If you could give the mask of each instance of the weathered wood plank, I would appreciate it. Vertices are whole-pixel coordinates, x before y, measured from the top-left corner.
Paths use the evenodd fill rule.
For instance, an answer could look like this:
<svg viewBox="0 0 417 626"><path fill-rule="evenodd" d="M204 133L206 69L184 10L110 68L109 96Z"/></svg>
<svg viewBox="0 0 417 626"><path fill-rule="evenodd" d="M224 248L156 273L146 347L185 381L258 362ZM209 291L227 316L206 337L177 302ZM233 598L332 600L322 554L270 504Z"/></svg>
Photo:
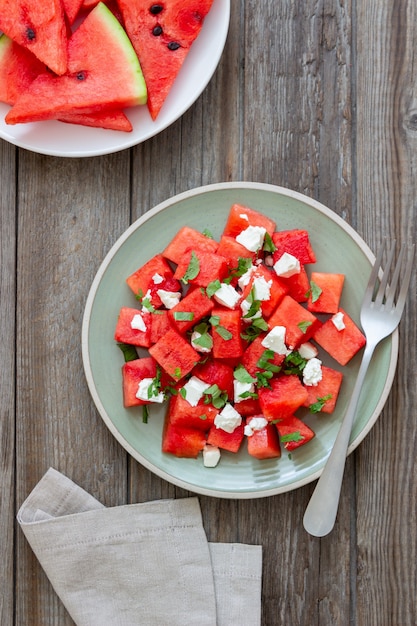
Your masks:
<svg viewBox="0 0 417 626"><path fill-rule="evenodd" d="M113 242L129 223L129 152L88 160L53 159L21 151L19 161L17 283L17 400L16 444L17 448L17 503L21 503L49 466L64 472L108 506L126 502L126 454L113 438L93 408L87 389L82 366L80 335L82 318L87 295L96 270ZM20 531L17 544L16 624L72 624L56 598Z"/></svg>
<svg viewBox="0 0 417 626"><path fill-rule="evenodd" d="M416 504L417 479L414 464L417 441L415 425L416 390L415 381L416 361L416 279L414 274L405 315L400 327L400 348L397 374L388 403L375 427L358 451L358 480L357 484L358 582L356 618L358 624L397 624L412 626L417 621L417 583L415 563L417 551ZM358 228L375 249L383 238L388 235L406 241L416 241L417 153L416 111L417 107L416 56L417 38L415 26L417 18L416 3L401 1L371 5L361 1L357 3L357 24L358 42L357 65L357 174Z"/></svg>
<svg viewBox="0 0 417 626"><path fill-rule="evenodd" d="M0 395L0 437L1 445L0 476L0 534L2 541L3 565L0 572L0 586L2 590L0 601L0 624L13 623L13 599L14 521L14 493L15 473L14 469L15 447L15 298L16 281L15 266L16 242L16 149L2 141L0 145L1 180L0 185L0 333L1 340Z"/></svg>

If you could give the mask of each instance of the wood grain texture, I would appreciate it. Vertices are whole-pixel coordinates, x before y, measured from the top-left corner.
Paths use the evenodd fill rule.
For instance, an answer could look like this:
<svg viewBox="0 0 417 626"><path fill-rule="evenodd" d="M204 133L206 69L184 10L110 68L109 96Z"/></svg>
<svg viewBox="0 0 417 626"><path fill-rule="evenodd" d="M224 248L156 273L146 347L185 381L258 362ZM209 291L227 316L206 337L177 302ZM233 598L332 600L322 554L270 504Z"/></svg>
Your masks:
<svg viewBox="0 0 417 626"><path fill-rule="evenodd" d="M69 626L73 624L13 520L18 507L50 465L62 471L106 505L188 496L188 492L161 480L129 457L107 430L90 398L83 372L80 339L83 312L91 282L105 254L129 224L166 198L197 186L224 181L253 180L290 187L324 203L354 227L374 250L387 233L408 241L416 241L417 177L417 8L411 0L386 0L370 3L363 0L281 0L232 0L230 29L224 53L211 82L193 106L175 124L139 146L113 155L84 159L61 159L33 154L0 141L0 328L2 340L0 377L1 489L0 523L3 566L1 573L0 624L10 626ZM371 433L348 460L336 526L331 535L320 540L307 535L302 526L303 514L314 485L308 485L293 492L252 502L200 497L204 525L209 541L259 543L263 548L262 626L414 626L417 622L417 478L414 461L417 452L416 415L416 275L401 326L398 370L387 405Z"/></svg>

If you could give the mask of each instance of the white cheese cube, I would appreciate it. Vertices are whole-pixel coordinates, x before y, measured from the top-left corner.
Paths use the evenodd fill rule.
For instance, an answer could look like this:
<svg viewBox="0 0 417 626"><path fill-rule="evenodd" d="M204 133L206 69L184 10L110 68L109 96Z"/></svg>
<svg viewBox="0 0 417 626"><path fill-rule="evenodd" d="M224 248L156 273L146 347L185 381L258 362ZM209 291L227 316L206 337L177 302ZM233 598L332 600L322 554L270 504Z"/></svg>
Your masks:
<svg viewBox="0 0 417 626"><path fill-rule="evenodd" d="M221 287L214 293L214 298L217 302L226 307L230 309L234 309L238 302L240 298L239 293L230 285L226 283L221 283Z"/></svg>
<svg viewBox="0 0 417 626"><path fill-rule="evenodd" d="M191 406L197 406L199 401L203 396L204 391L210 387L211 385L203 381L196 376L192 376L183 387L182 389L185 390L185 398Z"/></svg>
<svg viewBox="0 0 417 626"><path fill-rule="evenodd" d="M299 346L298 351L301 357L307 360L317 356L318 352L318 349L310 342L305 342Z"/></svg>
<svg viewBox="0 0 417 626"><path fill-rule="evenodd" d="M253 273L256 269L256 265L251 265L243 275L238 279L238 283L239 287L243 290L246 285L248 285L251 279Z"/></svg>
<svg viewBox="0 0 417 626"><path fill-rule="evenodd" d="M307 361L307 363L303 371L303 383L307 386L316 386L322 379L322 367L321 369L322 362L315 357L313 357Z"/></svg>
<svg viewBox="0 0 417 626"><path fill-rule="evenodd" d="M148 329L145 322L141 314L142 313L139 313L134 315L131 321L131 328L137 330L144 332Z"/></svg>
<svg viewBox="0 0 417 626"><path fill-rule="evenodd" d="M245 299L241 303L240 307L242 311L243 321L249 323L254 319L259 318L262 316L262 312L260 309L253 315L249 317L245 317L249 311L252 305L252 304L249 300Z"/></svg>
<svg viewBox="0 0 417 626"><path fill-rule="evenodd" d="M135 395L139 399L147 401L154 403L163 403L165 399L163 392L160 392L156 395L149 395L149 387L154 384L155 378L144 378L139 382L138 389Z"/></svg>
<svg viewBox="0 0 417 626"><path fill-rule="evenodd" d="M301 268L300 261L294 256L286 252L275 262L273 267L275 271L278 276L287 278L293 275L300 273Z"/></svg>
<svg viewBox="0 0 417 626"><path fill-rule="evenodd" d="M333 323L337 330L342 331L345 327L344 319L344 315L343 313L339 311L339 312L333 315L331 319L332 323Z"/></svg>
<svg viewBox="0 0 417 626"><path fill-rule="evenodd" d="M242 394L250 393L254 393L254 383L245 383L241 382L234 378L233 384L234 382L234 402L238 402L246 398Z"/></svg>
<svg viewBox="0 0 417 626"><path fill-rule="evenodd" d="M221 412L216 415L214 422L216 428L220 428L226 432L231 433L242 423L242 417L230 403L226 403Z"/></svg>
<svg viewBox="0 0 417 626"><path fill-rule="evenodd" d="M253 295L255 300L264 301L269 301L271 296L270 292L272 285L272 279L268 281L262 276L254 279L252 287L253 291Z"/></svg>
<svg viewBox="0 0 417 626"><path fill-rule="evenodd" d="M165 307L169 309L173 308L179 302L181 298L181 292L172 292L161 289L157 289L157 293Z"/></svg>
<svg viewBox="0 0 417 626"><path fill-rule="evenodd" d="M236 241L242 245L247 249L252 252L256 252L262 247L266 231L264 227L250 225L244 230L236 237Z"/></svg>
<svg viewBox="0 0 417 626"><path fill-rule="evenodd" d="M159 273L155 273L152 278L154 284L160 284L163 282L164 278Z"/></svg>
<svg viewBox="0 0 417 626"><path fill-rule="evenodd" d="M287 355L292 351L287 348L285 341L286 329L284 326L274 326L270 331L264 338L261 342L261 345L266 348L272 350L276 353L282 355Z"/></svg>
<svg viewBox="0 0 417 626"><path fill-rule="evenodd" d="M216 467L220 459L221 454L219 449L217 446L213 446L209 444L206 444L203 449L203 462L204 466L209 468Z"/></svg>
<svg viewBox="0 0 417 626"><path fill-rule="evenodd" d="M261 430L267 426L268 422L264 417L254 417L245 425L244 434L247 436L252 436L254 432Z"/></svg>

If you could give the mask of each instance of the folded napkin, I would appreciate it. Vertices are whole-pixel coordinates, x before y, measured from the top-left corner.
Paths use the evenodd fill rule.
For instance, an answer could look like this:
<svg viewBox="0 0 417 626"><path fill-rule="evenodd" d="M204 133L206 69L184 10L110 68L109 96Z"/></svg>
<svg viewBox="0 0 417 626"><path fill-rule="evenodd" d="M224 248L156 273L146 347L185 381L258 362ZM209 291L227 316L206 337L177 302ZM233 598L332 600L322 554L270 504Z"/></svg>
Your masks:
<svg viewBox="0 0 417 626"><path fill-rule="evenodd" d="M17 519L28 541L57 593L76 624L81 626L256 626L260 624L262 550L260 546L239 544L209 543L204 532L199 504L197 497L158 501L107 508L61 473L50 468L20 508Z"/></svg>

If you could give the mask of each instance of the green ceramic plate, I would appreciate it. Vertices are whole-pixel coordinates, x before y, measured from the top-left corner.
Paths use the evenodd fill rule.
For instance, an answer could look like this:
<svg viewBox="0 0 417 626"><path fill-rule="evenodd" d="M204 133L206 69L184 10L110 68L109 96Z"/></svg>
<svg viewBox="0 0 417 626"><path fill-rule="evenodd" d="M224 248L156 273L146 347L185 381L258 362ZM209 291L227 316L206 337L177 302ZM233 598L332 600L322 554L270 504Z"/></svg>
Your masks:
<svg viewBox="0 0 417 626"><path fill-rule="evenodd" d="M360 304L369 275L374 255L354 230L328 208L301 194L271 185L238 182L212 185L185 192L155 207L133 224L120 238L106 256L94 280L87 300L82 329L82 345L84 366L89 388L100 415L116 439L137 461L162 478L196 493L228 498L251 498L268 496L292 490L318 478L329 454L354 384L361 357L357 355L343 370L344 378L336 410L332 415L306 415L305 420L315 431L316 437L305 446L293 452L290 459L284 450L281 459L260 461L250 457L244 449L237 454L223 453L217 468L205 468L201 459L180 459L161 452L161 436L165 408L152 407L148 424L142 423L142 409L124 409L122 401L121 368L124 357L112 338L120 306L137 304L124 279L156 253L161 252L182 224L201 230L208 228L215 237L220 236L231 204L238 202L258 210L275 219L278 230L299 227L307 229L318 259L314 269L344 273L346 277L341 304L358 324ZM349 448L349 453L363 440L377 419L387 399L395 372L398 350L398 334L394 333L377 348L367 375ZM330 358L322 356L323 362L340 369Z"/></svg>

